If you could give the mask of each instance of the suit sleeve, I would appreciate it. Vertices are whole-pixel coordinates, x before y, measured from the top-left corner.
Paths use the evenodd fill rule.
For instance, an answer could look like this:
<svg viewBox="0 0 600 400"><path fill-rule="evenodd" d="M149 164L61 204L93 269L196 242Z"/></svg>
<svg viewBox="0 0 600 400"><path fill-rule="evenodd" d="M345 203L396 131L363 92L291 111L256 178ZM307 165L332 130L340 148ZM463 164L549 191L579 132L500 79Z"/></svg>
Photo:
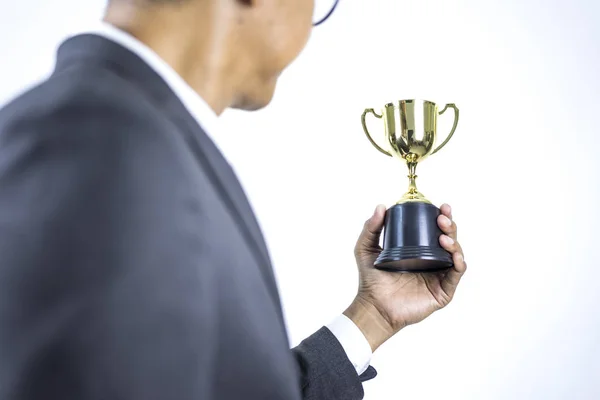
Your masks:
<svg viewBox="0 0 600 400"><path fill-rule="evenodd" d="M28 399L117 399L138 400L161 399L193 400L214 398L210 383L215 347L209 344L217 342L216 324L205 323L215 320L214 289L208 267L199 278L198 267L203 255L193 245L190 215L175 215L164 210L195 210L198 223L202 224L202 214L186 195L185 171L178 161L180 155L177 143L161 135L155 122L120 111L120 104L89 104L90 100L79 99L31 114L21 110L24 115L11 118L0 127L0 351L0 398Z"/></svg>
<svg viewBox="0 0 600 400"><path fill-rule="evenodd" d="M371 366L361 375L359 376L340 343L329 329L323 327L312 335L304 340L296 347L292 349L300 371L300 381L304 400L361 400L365 396L362 383L374 378L377 374L375 369Z"/></svg>

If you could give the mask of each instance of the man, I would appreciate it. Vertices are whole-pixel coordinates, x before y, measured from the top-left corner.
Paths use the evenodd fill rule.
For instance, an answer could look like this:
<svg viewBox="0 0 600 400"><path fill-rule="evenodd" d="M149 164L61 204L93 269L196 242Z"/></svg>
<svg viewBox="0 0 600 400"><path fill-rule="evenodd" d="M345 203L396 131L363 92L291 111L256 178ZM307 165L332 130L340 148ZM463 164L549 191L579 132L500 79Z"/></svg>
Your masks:
<svg viewBox="0 0 600 400"><path fill-rule="evenodd" d="M376 376L369 364L371 353L403 327L418 322L449 303L466 268L449 206L442 206L440 242L453 256L455 267L444 275L394 274L373 269L386 208L379 206L365 224L355 249L361 284L355 300L341 316L290 351L269 256L258 225L237 178L210 138L217 133L216 116L228 107L254 111L269 104L279 75L299 55L311 32L312 0L111 0L103 25L66 41L59 49L53 75L0 110L0 398L20 400L49 399L197 400L362 399L362 382Z"/></svg>

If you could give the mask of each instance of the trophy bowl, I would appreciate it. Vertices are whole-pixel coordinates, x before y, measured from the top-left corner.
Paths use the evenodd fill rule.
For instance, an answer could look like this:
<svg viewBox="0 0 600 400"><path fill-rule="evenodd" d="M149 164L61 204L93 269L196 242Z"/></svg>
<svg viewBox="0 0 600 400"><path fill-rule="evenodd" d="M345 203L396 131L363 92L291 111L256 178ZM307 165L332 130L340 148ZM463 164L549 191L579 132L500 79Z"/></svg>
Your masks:
<svg viewBox="0 0 600 400"><path fill-rule="evenodd" d="M361 118L364 131L371 144L382 153L407 163L409 184L408 190L386 213L384 229L383 249L375 263L376 268L404 272L431 272L444 270L453 266L452 256L439 244L439 238L442 233L437 224L437 218L440 214L439 208L435 206L416 188L416 168L418 164L444 147L452 137L458 124L459 110L454 104L447 104L440 112L436 103L425 100L401 100L395 103L387 103L379 114L373 108L365 109ZM455 112L454 124L450 133L444 141L436 147L437 135L437 117L452 108ZM366 125L366 116L371 113L384 122L385 141L382 147L372 137Z"/></svg>

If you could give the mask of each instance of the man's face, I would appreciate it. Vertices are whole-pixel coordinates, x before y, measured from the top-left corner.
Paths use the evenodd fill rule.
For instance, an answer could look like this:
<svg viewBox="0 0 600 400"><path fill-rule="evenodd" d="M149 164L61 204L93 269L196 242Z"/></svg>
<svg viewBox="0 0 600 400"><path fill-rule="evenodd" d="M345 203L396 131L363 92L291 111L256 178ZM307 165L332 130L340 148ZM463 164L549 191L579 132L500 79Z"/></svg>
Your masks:
<svg viewBox="0 0 600 400"><path fill-rule="evenodd" d="M269 104L273 96L278 77L282 72L299 54L306 44L312 28L312 19L314 7L314 0L238 0L239 4L241 17L238 36L242 50L239 60L245 63L247 78L241 85L241 93L233 107L248 110L254 110L262 108Z"/></svg>

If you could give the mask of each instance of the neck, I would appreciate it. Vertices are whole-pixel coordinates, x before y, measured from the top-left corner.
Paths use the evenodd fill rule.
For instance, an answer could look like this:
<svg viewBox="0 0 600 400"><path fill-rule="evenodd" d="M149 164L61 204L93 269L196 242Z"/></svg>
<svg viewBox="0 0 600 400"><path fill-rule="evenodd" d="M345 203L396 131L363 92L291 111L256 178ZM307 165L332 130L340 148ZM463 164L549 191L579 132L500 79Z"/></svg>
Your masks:
<svg viewBox="0 0 600 400"><path fill-rule="evenodd" d="M132 35L152 49L166 62L204 99L217 115L221 114L225 109L235 102L236 95L232 84L237 81L235 71L230 68L227 40L229 40L229 9L225 6L214 5L228 2L189 2L189 5L158 6L135 6L130 2L117 1L110 4L105 16L104 21Z"/></svg>

